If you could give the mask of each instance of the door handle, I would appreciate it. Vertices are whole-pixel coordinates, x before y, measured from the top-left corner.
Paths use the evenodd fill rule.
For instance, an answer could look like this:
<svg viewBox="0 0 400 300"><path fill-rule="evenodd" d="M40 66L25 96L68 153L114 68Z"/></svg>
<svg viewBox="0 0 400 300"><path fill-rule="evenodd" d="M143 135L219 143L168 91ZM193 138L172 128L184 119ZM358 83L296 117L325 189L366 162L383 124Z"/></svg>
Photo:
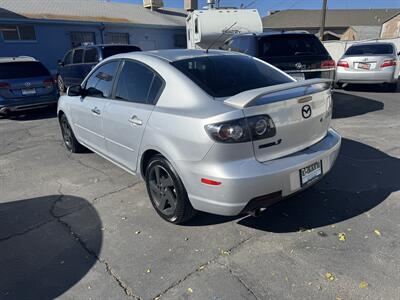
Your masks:
<svg viewBox="0 0 400 300"><path fill-rule="evenodd" d="M101 113L100 109L96 107L95 107L91 109L91 112L97 115L100 115Z"/></svg>
<svg viewBox="0 0 400 300"><path fill-rule="evenodd" d="M142 120L141 120L135 115L133 116L129 119L129 122L135 125L141 125L143 124Z"/></svg>

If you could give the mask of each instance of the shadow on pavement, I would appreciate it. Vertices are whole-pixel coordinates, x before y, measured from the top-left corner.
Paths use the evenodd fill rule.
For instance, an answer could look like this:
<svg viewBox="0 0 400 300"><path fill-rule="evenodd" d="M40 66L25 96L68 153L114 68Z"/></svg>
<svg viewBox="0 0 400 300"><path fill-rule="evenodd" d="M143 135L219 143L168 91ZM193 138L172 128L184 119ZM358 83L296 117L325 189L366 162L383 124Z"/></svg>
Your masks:
<svg viewBox="0 0 400 300"><path fill-rule="evenodd" d="M350 84L346 85L343 89L347 91L358 91L362 92L381 93L398 93L399 91L399 83L397 83L397 87L396 91L390 90L389 90L387 85L383 84Z"/></svg>
<svg viewBox="0 0 400 300"><path fill-rule="evenodd" d="M53 299L61 295L82 279L95 263L102 245L102 223L96 210L85 199L69 196L53 195L0 204L0 299ZM90 254L85 248L85 244L72 231L78 227L84 230L90 244Z"/></svg>
<svg viewBox="0 0 400 300"><path fill-rule="evenodd" d="M332 119L346 118L361 115L372 112L384 109L384 105L382 102L374 100L359 96L349 94L335 91L333 94L333 112Z"/></svg>
<svg viewBox="0 0 400 300"><path fill-rule="evenodd" d="M333 169L322 181L312 188L287 200L278 203L268 209L258 218L249 217L239 220L239 224L260 230L279 233L298 231L304 229L310 229L328 225L352 218L370 210L381 203L393 192L400 190L400 159L392 157L376 149L361 143L347 139L343 139L341 152Z"/></svg>
<svg viewBox="0 0 400 300"><path fill-rule="evenodd" d="M2 118L7 118L11 120L20 121L29 121L45 119L56 118L57 116L57 111L56 106L52 106L50 107L25 111L16 113L12 113L5 117L6 116L0 116L0 120Z"/></svg>

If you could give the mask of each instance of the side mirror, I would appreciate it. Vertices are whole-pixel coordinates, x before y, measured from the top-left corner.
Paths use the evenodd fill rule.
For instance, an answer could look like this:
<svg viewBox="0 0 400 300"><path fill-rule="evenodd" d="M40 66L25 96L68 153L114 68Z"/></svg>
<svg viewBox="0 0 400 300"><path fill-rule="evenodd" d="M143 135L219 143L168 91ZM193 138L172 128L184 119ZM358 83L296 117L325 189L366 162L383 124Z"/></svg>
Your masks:
<svg viewBox="0 0 400 300"><path fill-rule="evenodd" d="M76 85L68 87L67 91L67 95L72 97L81 96L85 97L85 90L79 85Z"/></svg>
<svg viewBox="0 0 400 300"><path fill-rule="evenodd" d="M59 65L57 66L63 67L64 66L64 62L62 60L58 60L57 64Z"/></svg>

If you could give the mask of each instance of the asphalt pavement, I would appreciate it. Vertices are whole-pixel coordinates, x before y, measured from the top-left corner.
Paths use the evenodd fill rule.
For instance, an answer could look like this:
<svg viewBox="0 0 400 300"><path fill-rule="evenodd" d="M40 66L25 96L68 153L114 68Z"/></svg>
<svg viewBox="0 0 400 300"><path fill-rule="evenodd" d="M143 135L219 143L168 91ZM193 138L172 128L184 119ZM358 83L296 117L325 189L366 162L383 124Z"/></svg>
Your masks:
<svg viewBox="0 0 400 300"><path fill-rule="evenodd" d="M388 93L372 88L354 87L350 90L335 91L332 126L343 135L342 149L334 169L319 183L305 192L272 207L259 217L224 217L201 213L191 222L181 226L169 224L162 220L152 208L144 186L139 180L93 153L71 154L64 148L55 112L43 110L0 120L0 299L176 299L400 299L400 93Z"/></svg>

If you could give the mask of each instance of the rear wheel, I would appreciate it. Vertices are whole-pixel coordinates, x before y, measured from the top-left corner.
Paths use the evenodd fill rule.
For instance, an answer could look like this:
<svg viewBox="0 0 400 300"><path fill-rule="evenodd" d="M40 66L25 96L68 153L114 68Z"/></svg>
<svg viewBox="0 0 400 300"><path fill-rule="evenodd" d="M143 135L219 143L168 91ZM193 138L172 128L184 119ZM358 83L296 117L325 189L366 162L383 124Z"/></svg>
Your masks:
<svg viewBox="0 0 400 300"><path fill-rule="evenodd" d="M80 144L77 140L72 130L65 114L62 114L59 119L63 140L65 145L68 150L73 153L79 153L84 151L85 147Z"/></svg>
<svg viewBox="0 0 400 300"><path fill-rule="evenodd" d="M145 177L148 194L152 204L158 214L165 220L175 224L179 224L189 220L194 217L196 213L189 200L185 187L170 162L160 155L155 155L150 161L146 169L146 173Z"/></svg>
<svg viewBox="0 0 400 300"><path fill-rule="evenodd" d="M62 78L61 75L58 75L57 78L57 82L58 88L60 92L60 93L64 93L66 91L66 87L65 86Z"/></svg>

